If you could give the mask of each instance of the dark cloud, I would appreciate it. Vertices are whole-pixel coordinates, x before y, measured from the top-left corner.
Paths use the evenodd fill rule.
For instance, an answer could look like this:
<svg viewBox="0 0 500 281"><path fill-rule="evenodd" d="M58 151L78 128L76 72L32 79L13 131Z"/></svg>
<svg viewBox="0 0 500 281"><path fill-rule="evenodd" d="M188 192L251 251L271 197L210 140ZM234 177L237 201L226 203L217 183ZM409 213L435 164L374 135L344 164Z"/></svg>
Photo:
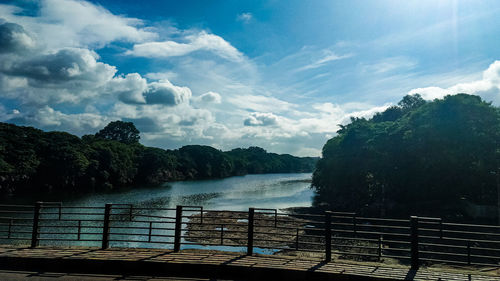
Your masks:
<svg viewBox="0 0 500 281"><path fill-rule="evenodd" d="M183 103L187 103L191 97L191 92L189 88L185 87L174 86L173 84L168 81L163 81L159 82L151 83L150 87L145 94L145 99L148 104L160 104L164 105L173 106Z"/></svg>
<svg viewBox="0 0 500 281"><path fill-rule="evenodd" d="M151 118L147 117L142 117L144 118L124 118L123 121L129 122L133 122L134 124L140 132L146 133L150 133L161 132L162 128L158 122Z"/></svg>
<svg viewBox="0 0 500 281"><path fill-rule="evenodd" d="M39 55L29 59L14 63L9 69L3 69L4 73L14 76L19 76L29 78L31 83L35 86L43 86L47 84L52 84L52 85L73 83L76 87L80 83L100 83L108 81L113 77L116 71L115 67L96 61L98 57L95 53L86 49L69 48L60 50L53 54Z"/></svg>
<svg viewBox="0 0 500 281"><path fill-rule="evenodd" d="M5 53L12 53L21 52L34 47L35 42L31 36L27 34L23 27L17 24L8 22L3 22L5 23L0 23L0 54Z"/></svg>

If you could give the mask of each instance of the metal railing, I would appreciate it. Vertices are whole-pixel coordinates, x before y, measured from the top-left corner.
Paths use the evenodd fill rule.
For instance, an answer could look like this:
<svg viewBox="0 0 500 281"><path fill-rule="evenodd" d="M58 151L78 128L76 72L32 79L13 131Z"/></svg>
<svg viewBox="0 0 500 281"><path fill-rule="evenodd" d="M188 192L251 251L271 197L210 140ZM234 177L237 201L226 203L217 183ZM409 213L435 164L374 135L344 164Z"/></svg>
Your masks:
<svg viewBox="0 0 500 281"><path fill-rule="evenodd" d="M414 217L403 219L372 218L359 216L355 213L337 212L326 212L322 214L286 214L274 209L251 208L247 211L233 211L207 210L200 206L179 206L175 208L147 208L126 204L107 204L102 207L86 207L64 206L59 202L38 202L34 205L0 205L0 243L29 244L33 247L40 245L66 245L99 246L103 249L110 247L145 247L168 248L178 251L183 247L213 247L220 250L239 250L251 255L256 251L308 252L321 254L326 261L331 261L334 254L338 258L348 258L378 261L389 258L407 262L416 267L423 263L450 263L464 265L500 266L500 226L448 223L439 218Z"/></svg>

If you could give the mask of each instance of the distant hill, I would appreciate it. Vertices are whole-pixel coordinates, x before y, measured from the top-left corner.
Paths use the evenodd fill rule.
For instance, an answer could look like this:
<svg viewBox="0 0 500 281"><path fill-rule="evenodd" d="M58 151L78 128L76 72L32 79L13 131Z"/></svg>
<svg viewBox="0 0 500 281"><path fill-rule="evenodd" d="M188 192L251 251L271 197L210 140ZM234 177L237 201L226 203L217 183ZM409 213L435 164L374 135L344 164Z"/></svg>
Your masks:
<svg viewBox="0 0 500 281"><path fill-rule="evenodd" d="M30 193L47 193L56 192L83 193L101 190L108 190L137 185L154 185L169 181L221 178L237 175L268 173L281 173L312 172L318 158L308 157L301 158L285 154L281 155L269 153L260 147L240 148L224 152L209 146L191 145L175 150L168 150L144 146L139 143L139 132L131 122L114 121L94 135L86 135L81 138L65 132L46 132L30 127L23 127L0 122L0 196L20 195Z"/></svg>

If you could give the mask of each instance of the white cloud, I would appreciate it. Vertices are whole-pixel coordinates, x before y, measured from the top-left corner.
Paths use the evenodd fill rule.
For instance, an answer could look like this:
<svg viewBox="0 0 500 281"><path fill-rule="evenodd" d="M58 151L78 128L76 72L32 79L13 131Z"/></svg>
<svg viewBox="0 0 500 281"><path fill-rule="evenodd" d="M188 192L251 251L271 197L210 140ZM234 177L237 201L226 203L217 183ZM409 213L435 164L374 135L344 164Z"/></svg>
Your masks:
<svg viewBox="0 0 500 281"><path fill-rule="evenodd" d="M295 70L297 71L301 71L318 68L323 66L330 62L343 59L349 58L353 56L353 54L338 55L334 53L329 50L324 50L324 55L320 58L316 60L311 63L297 69Z"/></svg>
<svg viewBox="0 0 500 281"><path fill-rule="evenodd" d="M236 19L239 21L246 23L249 23L253 18L253 17L252 13L246 12L247 13L242 13L237 15Z"/></svg>
<svg viewBox="0 0 500 281"><path fill-rule="evenodd" d="M36 17L20 16L14 13L15 9L4 8L0 10L0 17L3 17L10 21L21 24L42 39L48 48L56 48L62 46L84 47L95 46L102 46L114 41L141 42L158 38L155 32L142 28L143 22L139 19L120 16L113 14L101 6L86 1L68 0L44 0L40 2L40 9Z"/></svg>
<svg viewBox="0 0 500 281"><path fill-rule="evenodd" d="M114 78L109 82L107 86L107 90L118 95L119 100L125 103L131 103L142 104L146 103L143 93L147 90L148 85L146 80L137 73L132 73L125 76L119 76Z"/></svg>
<svg viewBox="0 0 500 281"><path fill-rule="evenodd" d="M148 42L134 45L132 50L127 51L126 54L129 55L141 57L156 58L164 58L184 56L197 51L209 51L223 58L233 61L240 61L244 58L242 54L228 42L223 39L224 38L202 31L197 33L185 36L186 37L182 38L185 43L181 43L173 41L153 42Z"/></svg>
<svg viewBox="0 0 500 281"><path fill-rule="evenodd" d="M102 89L113 77L116 72L116 68L107 64L98 61L98 55L90 50L77 48L66 48L54 52L34 54L30 56L12 56L8 54L3 55L0 64L0 86L2 86L1 97L15 99L27 104L54 104L67 102L76 103L99 95Z"/></svg>
<svg viewBox="0 0 500 281"><path fill-rule="evenodd" d="M160 80L160 82L156 82L150 83L148 89L145 93L146 102L149 104L161 104L169 106L177 105L183 103L188 103L192 95L191 90L187 87L182 87L173 85L170 81L166 80Z"/></svg>
<svg viewBox="0 0 500 281"><path fill-rule="evenodd" d="M274 126L278 124L278 116L277 116L272 113L264 113L254 112L256 113L251 113L249 117L248 118L244 120L244 125L247 126Z"/></svg>
<svg viewBox="0 0 500 281"><path fill-rule="evenodd" d="M219 94L215 92L209 91L196 98L196 101L206 103L211 103L220 104L222 99L220 94Z"/></svg>
<svg viewBox="0 0 500 281"><path fill-rule="evenodd" d="M393 57L385 58L381 60L371 64L367 64L363 65L363 71L372 74L384 74L388 72L395 71L401 71L405 72L411 70L417 66L417 61L411 58L398 56L399 57Z"/></svg>
<svg viewBox="0 0 500 281"><path fill-rule="evenodd" d="M425 99L430 100L443 97L447 95L452 95L462 93L472 94L481 96L484 100L493 102L496 106L500 105L500 61L495 61L483 72L482 79L465 83L461 83L445 88L438 87L434 86L430 87L411 89L407 94L420 94Z"/></svg>
<svg viewBox="0 0 500 281"><path fill-rule="evenodd" d="M103 127L112 120L111 118L97 114L88 113L68 114L63 113L48 106L42 106L44 107L34 109L26 112L15 112L10 116L2 116L3 121L15 122L17 124L34 126L50 130L57 130L70 131L73 133L80 135L95 131Z"/></svg>
<svg viewBox="0 0 500 281"><path fill-rule="evenodd" d="M237 95L229 98L228 101L242 109L260 112L274 112L278 113L290 110L291 109L297 107L297 105L278 99L273 97L269 97L260 95Z"/></svg>

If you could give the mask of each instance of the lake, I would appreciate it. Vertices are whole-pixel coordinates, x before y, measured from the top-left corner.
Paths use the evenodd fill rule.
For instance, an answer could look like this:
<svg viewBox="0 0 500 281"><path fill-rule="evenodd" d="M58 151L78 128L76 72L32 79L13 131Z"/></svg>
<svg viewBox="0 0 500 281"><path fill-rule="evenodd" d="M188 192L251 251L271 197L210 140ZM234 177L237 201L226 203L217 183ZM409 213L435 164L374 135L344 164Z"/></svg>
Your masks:
<svg viewBox="0 0 500 281"><path fill-rule="evenodd" d="M155 187L139 187L120 191L82 195L76 198L62 197L52 201L62 201L64 208L62 217L57 215L61 210L49 203L43 208L43 233L41 237L50 240L45 240L40 244L59 246L69 245L88 246L99 246L102 236L102 216L103 208L106 203L115 203L113 213L118 220L113 222L112 231L114 240L110 243L112 247L146 247L160 248L171 247L173 231L160 228L165 226L172 227L173 221L166 218L175 216L175 205L203 206L204 210L216 210L247 211L249 207L276 209L283 209L291 207L307 207L311 205L314 192L310 187L311 173L297 173L295 174L269 174L240 176L221 179L193 181L171 182ZM18 240L0 239L0 243L25 243L30 238L29 234L31 230L29 226L18 225L12 230L25 233L17 234ZM148 236L143 234L151 224L143 220L157 217L162 219L153 219L156 229L150 235L164 235L164 239L155 243L147 243ZM219 250L244 251L246 247L222 246L204 246L193 243L189 243L181 248L197 248ZM16 214L8 213L17 219L14 223L24 222L23 218L30 220L33 214ZM272 253L276 251L272 249L263 249L256 247L255 253ZM4 222L0 227L0 232L10 231L10 226ZM75 241L77 226L81 223L82 235ZM129 215L130 204L136 209ZM17 201L32 200L25 198L16 198ZM187 210L185 215L189 215L194 213ZM99 209L93 209L88 207L99 207ZM73 233L68 235L60 232ZM71 206L84 207L80 209Z"/></svg>
<svg viewBox="0 0 500 281"><path fill-rule="evenodd" d="M166 183L158 187L144 188L144 187L109 193L97 193L85 195L77 199L64 199L64 205L75 206L102 206L106 203L132 204L138 207L152 207L173 208L177 205L195 205L210 209L239 211L246 210L250 207L263 208L272 208L281 209L291 207L306 207L311 206L314 191L310 187L311 173L294 173L292 174L267 174L239 176L222 179L174 182Z"/></svg>

